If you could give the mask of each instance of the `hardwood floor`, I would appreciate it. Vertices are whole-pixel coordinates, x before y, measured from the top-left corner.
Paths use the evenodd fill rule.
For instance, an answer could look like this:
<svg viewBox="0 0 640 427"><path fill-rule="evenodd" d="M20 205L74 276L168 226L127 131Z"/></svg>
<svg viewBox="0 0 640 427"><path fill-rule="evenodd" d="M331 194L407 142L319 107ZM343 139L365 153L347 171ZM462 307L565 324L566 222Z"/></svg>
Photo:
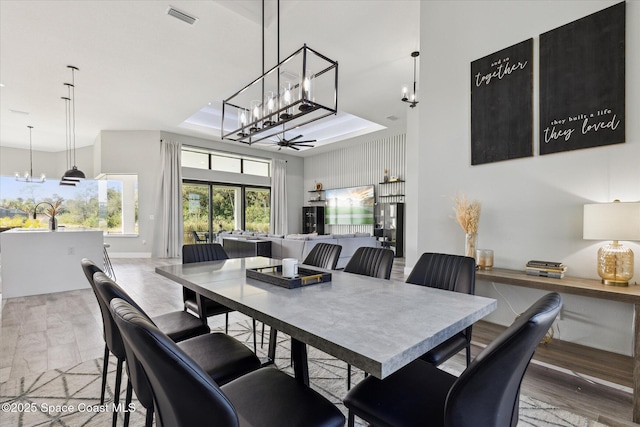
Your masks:
<svg viewBox="0 0 640 427"><path fill-rule="evenodd" d="M61 293L3 300L0 310L0 382L100 357L104 348L101 317L95 297L90 289ZM586 360L595 365L605 366L608 353L595 351L584 355L582 348L557 354L550 348L541 347L526 374L522 389L524 394L558 407L566 409L611 426L639 426L630 422L632 406L627 363L623 356L610 361L607 365L617 369L600 369L600 374L609 380L622 382L626 387L574 374L572 367L581 360ZM155 266L179 263L176 259L114 259L112 261L118 282L151 316L182 309L181 288L175 283L154 273ZM480 322L474 328L474 356L501 331L501 327ZM404 259L395 259L392 278L404 280ZM216 327L224 325L224 316L209 318L209 325ZM234 311L230 316L230 322L240 321L247 318ZM455 357L463 364L465 359L461 354ZM561 365L562 369L553 368L550 364Z"/></svg>

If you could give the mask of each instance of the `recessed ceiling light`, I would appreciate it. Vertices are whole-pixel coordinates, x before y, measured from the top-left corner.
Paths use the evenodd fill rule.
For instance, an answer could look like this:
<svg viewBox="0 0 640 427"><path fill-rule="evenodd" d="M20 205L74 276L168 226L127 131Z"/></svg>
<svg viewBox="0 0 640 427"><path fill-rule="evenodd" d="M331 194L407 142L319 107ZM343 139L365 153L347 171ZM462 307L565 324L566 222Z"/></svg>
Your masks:
<svg viewBox="0 0 640 427"><path fill-rule="evenodd" d="M1 83L0 82L0 87L5 87L5 85Z"/></svg>
<svg viewBox="0 0 640 427"><path fill-rule="evenodd" d="M393 121L397 121L399 118L396 116L392 115L385 118L389 119L387 120Z"/></svg>
<svg viewBox="0 0 640 427"><path fill-rule="evenodd" d="M19 110L9 109L9 111L16 114L29 115L29 112L21 111Z"/></svg>

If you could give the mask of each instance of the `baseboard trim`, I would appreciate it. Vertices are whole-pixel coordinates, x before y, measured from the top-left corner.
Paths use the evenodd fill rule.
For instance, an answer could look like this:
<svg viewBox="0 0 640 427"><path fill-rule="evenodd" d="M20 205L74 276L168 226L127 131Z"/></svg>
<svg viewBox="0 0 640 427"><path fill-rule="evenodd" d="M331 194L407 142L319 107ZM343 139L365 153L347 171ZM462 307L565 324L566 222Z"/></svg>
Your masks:
<svg viewBox="0 0 640 427"><path fill-rule="evenodd" d="M151 258L151 253L143 252L109 252L109 257L112 258Z"/></svg>

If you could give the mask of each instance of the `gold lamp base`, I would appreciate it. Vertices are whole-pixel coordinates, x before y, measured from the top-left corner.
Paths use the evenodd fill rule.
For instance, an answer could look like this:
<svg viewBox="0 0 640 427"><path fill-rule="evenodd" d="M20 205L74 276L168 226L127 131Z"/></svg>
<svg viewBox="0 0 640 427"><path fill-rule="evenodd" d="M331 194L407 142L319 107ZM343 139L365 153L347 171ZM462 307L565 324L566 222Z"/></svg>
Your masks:
<svg viewBox="0 0 640 427"><path fill-rule="evenodd" d="M632 250L620 244L617 240L606 246L601 247L598 251L598 274L602 279L602 283L606 285L619 286L627 286L633 276L634 270L634 255Z"/></svg>

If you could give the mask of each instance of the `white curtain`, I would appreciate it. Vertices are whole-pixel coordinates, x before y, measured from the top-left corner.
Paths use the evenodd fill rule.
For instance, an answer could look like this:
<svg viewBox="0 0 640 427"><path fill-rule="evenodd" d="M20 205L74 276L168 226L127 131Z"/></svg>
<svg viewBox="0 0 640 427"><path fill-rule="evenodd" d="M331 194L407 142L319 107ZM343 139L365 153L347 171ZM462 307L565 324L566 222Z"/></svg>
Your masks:
<svg viewBox="0 0 640 427"><path fill-rule="evenodd" d="M274 159L272 162L271 199L271 218L270 225L271 233L284 235L288 234L287 199L286 160Z"/></svg>
<svg viewBox="0 0 640 427"><path fill-rule="evenodd" d="M183 233L184 226L183 222L182 199L181 142L161 140L161 167L158 184L158 193L156 209L157 216L154 232L154 247L152 252L154 257L165 258L175 258L180 257L184 238Z"/></svg>

